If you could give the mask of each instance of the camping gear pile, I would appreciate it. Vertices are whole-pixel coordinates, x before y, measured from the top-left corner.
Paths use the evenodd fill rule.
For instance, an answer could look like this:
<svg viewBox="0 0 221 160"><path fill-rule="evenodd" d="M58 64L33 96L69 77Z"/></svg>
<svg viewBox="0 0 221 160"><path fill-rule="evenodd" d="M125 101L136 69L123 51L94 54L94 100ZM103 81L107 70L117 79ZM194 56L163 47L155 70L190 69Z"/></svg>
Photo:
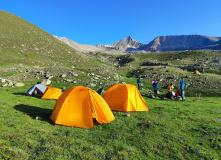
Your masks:
<svg viewBox="0 0 221 160"><path fill-rule="evenodd" d="M95 91L87 87L82 86L78 86L72 87L63 92L59 88L55 88L41 84L38 84L33 86L27 91L26 95L42 96L41 99L55 99L57 100L51 115L50 118L55 124L87 128L94 128L94 120L101 124L106 123L106 124L112 122L115 118L112 112L112 110L125 112L130 111L149 111L146 103L135 85L127 84L119 84L108 86L106 92L101 96Z"/></svg>

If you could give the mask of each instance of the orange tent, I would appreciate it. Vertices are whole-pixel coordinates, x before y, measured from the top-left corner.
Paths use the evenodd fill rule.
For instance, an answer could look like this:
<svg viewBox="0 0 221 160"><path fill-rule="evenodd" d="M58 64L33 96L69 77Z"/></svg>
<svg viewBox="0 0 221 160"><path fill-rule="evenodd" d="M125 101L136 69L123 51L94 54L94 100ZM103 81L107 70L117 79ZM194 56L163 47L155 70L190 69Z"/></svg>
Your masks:
<svg viewBox="0 0 221 160"><path fill-rule="evenodd" d="M54 121L57 124L87 128L92 128L94 127L93 118L95 118L100 124L105 123L109 123L115 119L112 112L109 107L105 101L98 93L91 89L83 86L74 86L76 87L72 87L67 90L60 96L55 105L51 117L50 115L50 119Z"/></svg>
<svg viewBox="0 0 221 160"><path fill-rule="evenodd" d="M46 91L45 89L44 95L40 98L43 99L58 99L61 95L63 93L61 89L57 88L52 88L54 87L47 86Z"/></svg>
<svg viewBox="0 0 221 160"><path fill-rule="evenodd" d="M201 73L197 70L195 70L193 74L199 74Z"/></svg>
<svg viewBox="0 0 221 160"><path fill-rule="evenodd" d="M106 91L102 96L112 110L121 111L149 111L146 103L135 85L127 84L115 84L117 85L108 86Z"/></svg>

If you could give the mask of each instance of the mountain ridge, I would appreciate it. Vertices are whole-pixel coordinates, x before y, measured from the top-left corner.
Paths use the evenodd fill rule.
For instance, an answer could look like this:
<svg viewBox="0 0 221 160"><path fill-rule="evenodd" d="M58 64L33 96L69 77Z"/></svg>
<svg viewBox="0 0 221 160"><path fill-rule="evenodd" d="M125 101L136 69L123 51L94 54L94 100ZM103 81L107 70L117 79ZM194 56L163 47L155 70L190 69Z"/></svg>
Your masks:
<svg viewBox="0 0 221 160"><path fill-rule="evenodd" d="M96 46L90 45L83 45L82 48L77 48L77 46L73 46L76 50L84 52L93 52L117 51L122 53L139 52L143 51L144 52L155 52L176 51L191 50L206 49L221 50L221 37L216 37L200 35L170 35L168 36L161 36L157 37L153 40L147 44L143 44L129 36L117 42L106 45L101 44ZM94 48L94 50L93 51L89 48ZM80 47L79 44L78 47ZM89 47L87 48L84 47Z"/></svg>

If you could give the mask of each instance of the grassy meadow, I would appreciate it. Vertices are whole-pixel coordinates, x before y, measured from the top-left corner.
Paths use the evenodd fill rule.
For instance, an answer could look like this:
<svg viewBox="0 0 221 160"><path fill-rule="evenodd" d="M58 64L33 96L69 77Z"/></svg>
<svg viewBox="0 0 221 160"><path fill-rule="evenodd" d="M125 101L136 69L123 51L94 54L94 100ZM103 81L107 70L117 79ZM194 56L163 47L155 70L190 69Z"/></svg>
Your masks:
<svg viewBox="0 0 221 160"><path fill-rule="evenodd" d="M200 100L195 97L187 97L185 102L179 101L163 100L159 98L154 99L148 98L145 89L141 92L149 108L149 112L129 112L130 116L125 116L128 113L112 111L116 119L109 124L95 124L95 128L91 129L55 125L49 118L56 102L55 100L46 100L39 97L25 96L25 93L32 84L27 82L26 86L18 88L0 88L1 99L0 100L0 122L1 126L0 131L1 136L0 143L0 159L221 159L221 97L201 97Z"/></svg>
<svg viewBox="0 0 221 160"><path fill-rule="evenodd" d="M58 159L62 160L71 159L164 159L203 159L212 160L221 159L221 62L221 51L207 50L153 53L142 53L122 55L99 53L85 54L77 51L40 28L17 16L4 11L0 11L0 55L1 59L0 66L0 159ZM116 119L109 124L95 124L94 129L89 129L56 125L49 119L56 101L52 100L47 100L32 96L24 96L28 89L33 85L49 77L53 77L50 86L65 90L76 85L92 86L96 92L99 88L118 83L136 84L136 79L138 75L142 77L143 90L140 91L148 106L150 112L132 112L128 113L112 111ZM175 87L174 91L179 89L180 77L185 79L186 102L166 100L161 99L166 94L168 84L173 83ZM152 87L151 83L156 78L162 95L155 99L149 98L152 93ZM25 82L25 87L14 87L17 82ZM193 75L194 70L198 70L202 73L205 69L205 74ZM202 97L198 100L195 93L200 93ZM5 87L10 82L14 85ZM62 78L63 73L67 76Z"/></svg>

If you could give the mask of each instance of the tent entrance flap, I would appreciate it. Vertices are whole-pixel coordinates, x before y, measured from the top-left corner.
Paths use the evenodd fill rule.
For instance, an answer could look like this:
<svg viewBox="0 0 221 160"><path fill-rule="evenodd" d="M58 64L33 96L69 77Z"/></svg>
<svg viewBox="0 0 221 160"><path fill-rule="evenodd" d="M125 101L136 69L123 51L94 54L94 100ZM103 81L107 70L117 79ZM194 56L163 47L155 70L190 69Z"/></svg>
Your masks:
<svg viewBox="0 0 221 160"><path fill-rule="evenodd" d="M89 98L91 105L90 104L91 108L92 118L95 118L99 123L98 119L95 109L93 105L91 93L89 88L88 90L89 94Z"/></svg>

